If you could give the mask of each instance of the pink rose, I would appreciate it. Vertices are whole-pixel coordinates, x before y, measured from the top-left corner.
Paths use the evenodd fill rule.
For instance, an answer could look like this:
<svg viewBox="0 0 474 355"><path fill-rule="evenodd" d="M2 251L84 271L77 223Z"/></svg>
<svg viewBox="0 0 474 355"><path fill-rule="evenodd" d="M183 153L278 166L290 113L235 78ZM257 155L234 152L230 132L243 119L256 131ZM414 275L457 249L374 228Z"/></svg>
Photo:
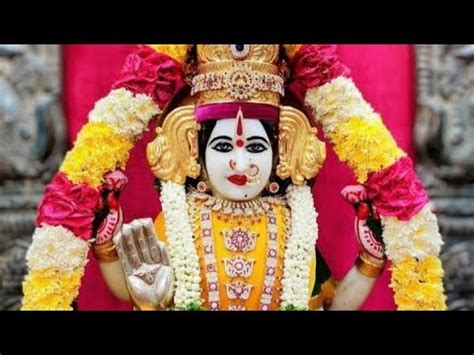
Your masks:
<svg viewBox="0 0 474 355"><path fill-rule="evenodd" d="M336 53L336 45L303 45L295 55L292 61L292 66L293 78L299 82L305 92L309 89L318 87L327 83L339 76L350 76L350 70L344 65L340 61Z"/></svg>
<svg viewBox="0 0 474 355"><path fill-rule="evenodd" d="M369 174L369 178L365 185L366 187L369 200L372 200L379 213L383 216L395 216L400 220L405 221L409 220L422 209L429 199L427 194L421 181L414 172L412 160L408 157L404 157L392 165L376 173Z"/></svg>
<svg viewBox="0 0 474 355"><path fill-rule="evenodd" d="M124 189L128 182L128 180L125 174L120 170L115 170L115 171L108 173L104 176L105 182L104 187L109 190L112 191L120 192Z"/></svg>
<svg viewBox="0 0 474 355"><path fill-rule="evenodd" d="M99 192L95 189L85 184L74 184L68 179L64 173L58 173L53 180L47 187L39 206L36 221L38 227L44 224L55 226L61 225L72 232L76 236L86 240L90 238L92 233L92 224L95 216L94 212L99 203Z"/></svg>
<svg viewBox="0 0 474 355"><path fill-rule="evenodd" d="M170 57L164 54L158 53L150 47L144 46L139 46L137 50L128 56L123 67L119 78L113 86L114 89L121 88L125 88L136 94L146 94L152 97L156 104L161 108L165 106L171 98L185 86L184 77L181 65Z"/></svg>

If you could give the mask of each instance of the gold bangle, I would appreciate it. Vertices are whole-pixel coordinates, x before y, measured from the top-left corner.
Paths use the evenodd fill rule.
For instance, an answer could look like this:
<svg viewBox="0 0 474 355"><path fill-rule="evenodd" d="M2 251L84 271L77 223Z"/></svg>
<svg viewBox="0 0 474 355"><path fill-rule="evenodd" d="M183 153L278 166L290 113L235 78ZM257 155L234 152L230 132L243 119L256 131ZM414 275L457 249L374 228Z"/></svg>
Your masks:
<svg viewBox="0 0 474 355"><path fill-rule="evenodd" d="M93 251L96 258L99 262L106 263L117 261L119 258L115 245L112 240L110 240L103 244L94 244L93 247Z"/></svg>
<svg viewBox="0 0 474 355"><path fill-rule="evenodd" d="M378 277L382 272L384 268L384 263L378 264L371 262L367 259L367 257L363 251L362 253L360 253L356 261L356 266L359 272L366 276L374 278Z"/></svg>

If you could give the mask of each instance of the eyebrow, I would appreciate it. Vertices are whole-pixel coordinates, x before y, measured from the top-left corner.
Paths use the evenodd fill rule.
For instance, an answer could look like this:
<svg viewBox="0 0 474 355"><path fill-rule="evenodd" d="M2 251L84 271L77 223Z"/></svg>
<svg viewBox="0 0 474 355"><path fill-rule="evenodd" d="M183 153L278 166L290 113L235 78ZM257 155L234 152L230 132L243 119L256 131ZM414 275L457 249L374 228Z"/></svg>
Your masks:
<svg viewBox="0 0 474 355"><path fill-rule="evenodd" d="M269 142L263 137L259 136L252 136L246 139L248 141L257 140L261 140L268 144L269 146Z"/></svg>
<svg viewBox="0 0 474 355"><path fill-rule="evenodd" d="M221 139L232 141L232 140L229 136L221 135L222 136L218 136L214 138L210 141L208 145L210 145L215 141Z"/></svg>

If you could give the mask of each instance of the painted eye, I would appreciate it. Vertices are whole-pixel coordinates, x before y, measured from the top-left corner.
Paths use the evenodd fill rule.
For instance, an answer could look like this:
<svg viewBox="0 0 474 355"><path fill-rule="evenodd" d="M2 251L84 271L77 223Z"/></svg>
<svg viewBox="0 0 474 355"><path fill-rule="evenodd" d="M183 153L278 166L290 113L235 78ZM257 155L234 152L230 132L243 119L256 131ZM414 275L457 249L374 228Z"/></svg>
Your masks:
<svg viewBox="0 0 474 355"><path fill-rule="evenodd" d="M220 142L216 144L211 148L219 152L223 152L224 153L232 151L233 147L230 143L224 142Z"/></svg>
<svg viewBox="0 0 474 355"><path fill-rule="evenodd" d="M247 151L251 153L259 153L267 150L267 149L263 144L259 143L252 143L246 147Z"/></svg>
<svg viewBox="0 0 474 355"><path fill-rule="evenodd" d="M241 60L246 58L250 52L250 45L242 44L234 44L230 45L230 50L232 55L234 59Z"/></svg>

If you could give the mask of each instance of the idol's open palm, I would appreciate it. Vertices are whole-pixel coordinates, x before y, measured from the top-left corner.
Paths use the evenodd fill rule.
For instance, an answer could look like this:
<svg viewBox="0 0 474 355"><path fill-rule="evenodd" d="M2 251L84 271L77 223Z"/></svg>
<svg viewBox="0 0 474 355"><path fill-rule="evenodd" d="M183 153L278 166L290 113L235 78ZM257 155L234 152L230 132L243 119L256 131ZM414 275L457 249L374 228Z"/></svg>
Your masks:
<svg viewBox="0 0 474 355"><path fill-rule="evenodd" d="M142 310L153 310L166 308L172 301L174 286L174 275L166 245L158 240L155 231L153 223L151 219L140 219L123 225L120 232L114 238L114 240L125 275L130 295L136 307Z"/></svg>

